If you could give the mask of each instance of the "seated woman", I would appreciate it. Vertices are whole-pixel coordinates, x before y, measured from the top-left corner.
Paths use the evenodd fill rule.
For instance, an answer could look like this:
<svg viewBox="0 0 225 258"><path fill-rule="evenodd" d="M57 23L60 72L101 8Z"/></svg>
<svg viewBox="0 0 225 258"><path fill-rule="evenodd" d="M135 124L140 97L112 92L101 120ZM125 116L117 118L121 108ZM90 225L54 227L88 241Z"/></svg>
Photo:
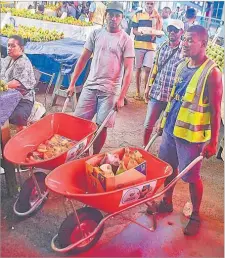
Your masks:
<svg viewBox="0 0 225 258"><path fill-rule="evenodd" d="M36 82L33 68L31 63L27 56L24 53L24 40L20 36L14 35L9 38L7 48L8 56L2 60L1 65L1 80L5 81L9 88L17 90L22 94L22 98L16 107L9 119L9 122L22 127L27 125L27 122L32 110L34 103L35 94L34 89Z"/></svg>

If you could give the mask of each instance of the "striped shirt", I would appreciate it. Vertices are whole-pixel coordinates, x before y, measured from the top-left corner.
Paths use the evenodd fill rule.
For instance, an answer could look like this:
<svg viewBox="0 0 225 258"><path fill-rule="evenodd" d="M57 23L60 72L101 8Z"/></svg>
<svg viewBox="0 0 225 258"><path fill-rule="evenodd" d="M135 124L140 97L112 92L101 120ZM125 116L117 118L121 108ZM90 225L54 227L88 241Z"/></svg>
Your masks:
<svg viewBox="0 0 225 258"><path fill-rule="evenodd" d="M132 27L137 29L144 28L150 28L158 30L162 30L162 20L160 16L156 10L153 10L152 14L150 15L145 11L138 12L133 16L132 23ZM135 49L154 50L156 50L156 36L148 35L143 35L141 36L135 36L134 41L134 45Z"/></svg>
<svg viewBox="0 0 225 258"><path fill-rule="evenodd" d="M168 102L169 98L174 82L175 75L176 69L178 65L183 59L181 52L182 46L181 48L181 43L178 47L178 49L165 65L164 64L164 63L172 53L174 49L169 46L168 42L164 42L158 50L155 58L155 62L153 68L149 83L150 88L151 86L150 97L156 99L160 101ZM162 69L161 70L162 65L164 65ZM162 71L158 72L158 69Z"/></svg>

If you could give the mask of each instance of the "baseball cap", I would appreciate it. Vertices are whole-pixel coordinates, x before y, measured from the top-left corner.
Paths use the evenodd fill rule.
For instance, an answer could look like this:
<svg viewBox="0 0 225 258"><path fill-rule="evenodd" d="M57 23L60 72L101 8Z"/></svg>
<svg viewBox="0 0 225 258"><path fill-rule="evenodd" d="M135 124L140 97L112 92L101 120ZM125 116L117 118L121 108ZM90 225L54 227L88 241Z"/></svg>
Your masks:
<svg viewBox="0 0 225 258"><path fill-rule="evenodd" d="M115 11L119 11L119 12L123 13L123 5L119 2L112 2L110 3L109 3L106 9L106 11L115 10Z"/></svg>
<svg viewBox="0 0 225 258"><path fill-rule="evenodd" d="M175 19L170 19L169 23L168 24L167 28L170 26L174 26L176 28L180 30L180 29L184 30L184 24L181 20Z"/></svg>

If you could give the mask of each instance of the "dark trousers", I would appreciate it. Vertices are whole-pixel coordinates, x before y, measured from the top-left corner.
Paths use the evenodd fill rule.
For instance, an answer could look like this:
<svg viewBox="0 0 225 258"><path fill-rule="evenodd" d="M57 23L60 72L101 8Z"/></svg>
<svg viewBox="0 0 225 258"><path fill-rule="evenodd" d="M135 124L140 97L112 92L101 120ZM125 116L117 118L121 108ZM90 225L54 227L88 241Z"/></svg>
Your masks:
<svg viewBox="0 0 225 258"><path fill-rule="evenodd" d="M34 103L30 101L25 99L21 99L20 101L14 110L9 119L9 122L12 124L22 126L26 126L27 124L28 119L31 113Z"/></svg>

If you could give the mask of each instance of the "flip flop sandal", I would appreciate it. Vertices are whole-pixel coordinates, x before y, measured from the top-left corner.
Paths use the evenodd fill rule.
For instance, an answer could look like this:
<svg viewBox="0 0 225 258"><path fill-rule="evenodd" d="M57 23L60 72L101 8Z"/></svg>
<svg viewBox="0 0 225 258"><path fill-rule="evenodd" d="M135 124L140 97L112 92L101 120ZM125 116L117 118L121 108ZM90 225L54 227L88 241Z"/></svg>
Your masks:
<svg viewBox="0 0 225 258"><path fill-rule="evenodd" d="M197 215L192 214L190 217L189 221L187 225L184 230L184 234L189 236L193 236L197 234L199 232L201 221L200 222L200 217Z"/></svg>
<svg viewBox="0 0 225 258"><path fill-rule="evenodd" d="M140 101L144 99L138 94L137 93L134 97L135 100L139 100Z"/></svg>
<svg viewBox="0 0 225 258"><path fill-rule="evenodd" d="M148 104L148 101L145 97L144 100L145 104Z"/></svg>
<svg viewBox="0 0 225 258"><path fill-rule="evenodd" d="M158 213L169 213L173 212L173 206L172 202L171 204L166 203L164 200L164 199L162 200L158 203L155 204L155 209L157 210L154 210ZM148 207L147 209L147 213L151 215L152 215L154 211L150 208L152 207Z"/></svg>

